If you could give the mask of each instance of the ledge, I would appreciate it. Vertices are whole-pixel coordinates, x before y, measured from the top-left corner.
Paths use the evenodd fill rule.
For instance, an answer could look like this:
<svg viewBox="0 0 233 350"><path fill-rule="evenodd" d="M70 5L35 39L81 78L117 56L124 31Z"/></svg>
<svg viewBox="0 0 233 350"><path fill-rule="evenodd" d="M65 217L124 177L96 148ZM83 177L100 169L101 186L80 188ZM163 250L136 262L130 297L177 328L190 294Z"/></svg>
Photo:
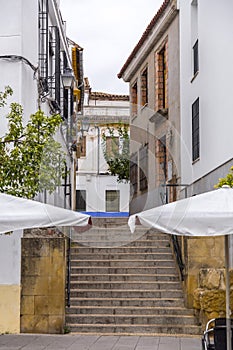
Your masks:
<svg viewBox="0 0 233 350"><path fill-rule="evenodd" d="M165 109L158 109L149 119L150 122L155 123L155 125L159 126L159 125L168 120L168 108L163 108Z"/></svg>

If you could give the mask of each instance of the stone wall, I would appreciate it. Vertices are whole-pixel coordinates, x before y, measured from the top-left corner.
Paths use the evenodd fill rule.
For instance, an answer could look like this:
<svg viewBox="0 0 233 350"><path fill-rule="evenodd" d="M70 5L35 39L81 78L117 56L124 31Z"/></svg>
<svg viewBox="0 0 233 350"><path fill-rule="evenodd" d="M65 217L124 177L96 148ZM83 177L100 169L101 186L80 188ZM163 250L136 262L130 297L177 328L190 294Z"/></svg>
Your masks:
<svg viewBox="0 0 233 350"><path fill-rule="evenodd" d="M220 317L225 317L226 304L226 297L225 274L225 269L216 269L211 268L207 269L201 269L199 275L199 286L194 292L194 307L198 312L200 320L204 326L208 320L213 318ZM232 301L233 299L233 291L231 291L231 309L233 305ZM231 283L232 281L233 271L230 271Z"/></svg>
<svg viewBox="0 0 233 350"><path fill-rule="evenodd" d="M224 259L224 237L214 237L204 238L200 237L194 238L183 238L183 257L185 264L185 279L184 286L186 294L186 305L191 308L193 308L194 300L194 291L200 287L199 280L199 274L202 269L206 269L210 268L219 270L224 268L225 264Z"/></svg>
<svg viewBox="0 0 233 350"><path fill-rule="evenodd" d="M22 333L63 333L64 329L65 313L65 298L66 264L66 239L63 237L32 237L22 238L22 248L21 283L22 287L21 294L21 312L20 329Z"/></svg>

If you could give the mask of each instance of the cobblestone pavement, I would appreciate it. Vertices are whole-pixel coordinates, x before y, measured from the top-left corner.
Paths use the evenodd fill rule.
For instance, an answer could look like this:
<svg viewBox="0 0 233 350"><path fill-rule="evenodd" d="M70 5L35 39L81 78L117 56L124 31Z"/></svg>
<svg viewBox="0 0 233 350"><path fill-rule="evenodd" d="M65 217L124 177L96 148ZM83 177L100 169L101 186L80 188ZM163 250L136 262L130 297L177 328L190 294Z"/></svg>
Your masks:
<svg viewBox="0 0 233 350"><path fill-rule="evenodd" d="M109 336L87 335L45 335L21 334L19 335L0 335L0 350L17 350L21 349L26 350L57 350L61 349L65 350L201 350L201 343L200 338L192 338L184 337L186 338L170 337L134 336Z"/></svg>

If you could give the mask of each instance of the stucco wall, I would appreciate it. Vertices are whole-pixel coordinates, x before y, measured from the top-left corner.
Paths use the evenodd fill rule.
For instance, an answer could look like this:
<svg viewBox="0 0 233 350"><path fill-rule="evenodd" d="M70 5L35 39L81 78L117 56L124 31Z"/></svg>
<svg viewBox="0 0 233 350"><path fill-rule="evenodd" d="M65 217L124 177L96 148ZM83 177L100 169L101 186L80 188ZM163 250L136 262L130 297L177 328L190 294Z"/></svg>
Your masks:
<svg viewBox="0 0 233 350"><path fill-rule="evenodd" d="M198 0L197 17L197 36L199 43L199 72L193 81L192 66L192 47L194 43L192 39L191 1L184 0L180 0L180 37L181 59L180 63L181 77L181 122L182 146L181 150L182 160L182 182L187 183L193 183L211 171L232 158L233 139L231 133L233 125L233 120L231 114L233 107L233 99L231 98L232 82L233 73L231 69L233 58L233 50L230 44L232 38L233 24L231 16L233 9L233 4L231 0L224 1L224 6L221 2L209 0L203 1ZM191 126L192 121L191 110L192 104L199 96L200 106L200 160L192 164Z"/></svg>
<svg viewBox="0 0 233 350"><path fill-rule="evenodd" d="M19 230L10 235L0 235L0 267L1 265L0 274L0 333L18 333L20 330L20 282L21 248L21 242L22 232L23 231Z"/></svg>

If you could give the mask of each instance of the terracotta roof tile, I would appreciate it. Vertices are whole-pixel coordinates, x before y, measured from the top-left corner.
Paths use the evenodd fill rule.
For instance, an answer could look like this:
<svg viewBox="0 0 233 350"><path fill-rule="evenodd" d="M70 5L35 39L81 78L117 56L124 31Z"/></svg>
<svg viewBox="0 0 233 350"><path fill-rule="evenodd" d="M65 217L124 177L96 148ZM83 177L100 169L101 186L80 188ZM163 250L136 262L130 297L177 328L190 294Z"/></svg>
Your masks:
<svg viewBox="0 0 233 350"><path fill-rule="evenodd" d="M135 46L133 50L128 58L120 71L117 76L118 76L119 79L122 78L122 77L124 73L139 50L147 39L153 29L155 25L162 16L164 13L166 9L171 2L173 0L165 0L158 11L152 19L143 34L136 46Z"/></svg>
<svg viewBox="0 0 233 350"><path fill-rule="evenodd" d="M112 94L108 93L100 92L91 92L90 95L90 99L95 100L101 100L118 101L129 101L129 95Z"/></svg>

